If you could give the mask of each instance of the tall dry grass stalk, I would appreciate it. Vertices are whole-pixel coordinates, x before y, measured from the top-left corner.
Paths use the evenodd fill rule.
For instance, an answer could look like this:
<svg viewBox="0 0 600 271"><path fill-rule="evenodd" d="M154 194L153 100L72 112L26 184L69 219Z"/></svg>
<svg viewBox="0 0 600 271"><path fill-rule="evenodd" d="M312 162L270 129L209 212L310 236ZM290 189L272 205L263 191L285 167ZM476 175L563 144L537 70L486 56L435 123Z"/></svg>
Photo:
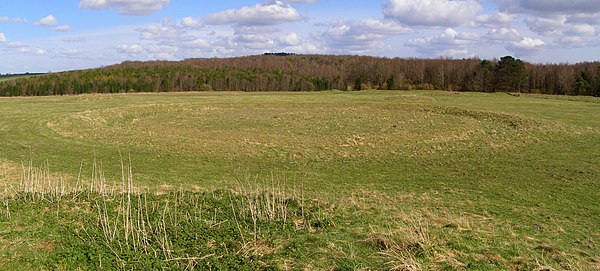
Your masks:
<svg viewBox="0 0 600 271"><path fill-rule="evenodd" d="M389 270L416 271L423 270L421 263L417 256L431 256L433 245L429 231L429 223L421 218L417 218L408 222L408 224L404 225L398 229L386 233L382 233L371 228L370 237L365 241L380 250L379 254L386 259Z"/></svg>
<svg viewBox="0 0 600 271"><path fill-rule="evenodd" d="M117 188L123 186L116 183L109 183L106 178L101 163L96 160L93 161L91 174L89 178L85 178L82 173L83 163L80 168L80 172L76 181L66 180L66 176L51 172L49 163L47 161L39 166L34 165L33 158L26 164L22 164L19 182L16 186L10 186L4 189L3 197L22 197L32 201L40 200L52 202L63 200L68 197L74 200L84 195L87 199L96 195L103 195L114 194L118 191Z"/></svg>
<svg viewBox="0 0 600 271"><path fill-rule="evenodd" d="M235 180L239 184L231 191L227 193L231 211L214 208L213 213L204 211L207 196L222 200L223 195L216 192L199 194L187 192L182 188L178 191L161 196L161 200L149 200L148 197L154 197L149 190L135 187L131 157L127 163L121 159L121 179L117 182L108 181L104 172L102 163L94 159L90 175L84 173L82 163L76 180L68 181L61 175L52 173L48 162L43 163L40 167L36 167L32 160L22 166L22 172L19 184L16 188L11 188L11 195L0 197L4 205L0 214L9 220L11 216L9 205L10 198L23 198L32 202L39 201L57 202L65 200L90 202L96 213L98 230L102 234L94 240L102 241L119 263L126 264L119 256L133 252L169 261L188 261L189 265L206 257L179 258L173 255L172 230L202 223L211 228L215 228L233 219L238 231L242 248L237 253L244 256L256 247L261 223L281 222L284 228L292 215L288 207L291 202L301 206L302 214L302 221L293 223L297 226L311 225L306 221L308 217L304 207L305 203L303 187L287 188L284 183L273 178L264 183L248 177ZM89 237L97 235L84 228L83 232ZM248 230L252 231L253 241L247 241ZM194 207L180 211L180 204ZM226 212L230 219L223 220L223 216L222 212Z"/></svg>
<svg viewBox="0 0 600 271"><path fill-rule="evenodd" d="M291 215L288 208L291 202L296 201L300 206L302 213L302 221L293 221L297 226L308 225L310 228L310 223L306 223L304 190L303 187L296 187L295 182L293 188L286 187L285 183L278 180L272 175L268 182L260 182L258 176L253 177L247 174L243 177L237 176L235 179L235 185L231 190L238 196L237 200L231 200L232 207L240 218L251 221L252 222L253 234L255 241L260 230L257 225L263 222L272 222L277 221L281 222L284 228L288 221L288 219Z"/></svg>

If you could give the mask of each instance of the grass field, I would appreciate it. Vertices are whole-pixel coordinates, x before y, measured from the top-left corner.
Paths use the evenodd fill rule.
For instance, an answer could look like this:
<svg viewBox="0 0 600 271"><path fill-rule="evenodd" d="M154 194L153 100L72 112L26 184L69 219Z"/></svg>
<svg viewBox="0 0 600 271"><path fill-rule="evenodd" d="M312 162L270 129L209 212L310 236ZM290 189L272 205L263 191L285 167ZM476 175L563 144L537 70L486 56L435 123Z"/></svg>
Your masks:
<svg viewBox="0 0 600 271"><path fill-rule="evenodd" d="M423 91L405 92L371 91L359 92L328 92L310 93L186 93L17 98L0 98L0 180L5 194L0 214L0 269L23 267L27 269L170 268L301 269L456 270L600 270L600 99L544 96ZM125 193L106 192L113 182ZM156 226L147 231L145 224ZM68 183L74 190L63 189Z"/></svg>
<svg viewBox="0 0 600 271"><path fill-rule="evenodd" d="M0 76L0 82L17 79L30 77L38 75L41 75L39 74L17 74L15 75L4 75Z"/></svg>

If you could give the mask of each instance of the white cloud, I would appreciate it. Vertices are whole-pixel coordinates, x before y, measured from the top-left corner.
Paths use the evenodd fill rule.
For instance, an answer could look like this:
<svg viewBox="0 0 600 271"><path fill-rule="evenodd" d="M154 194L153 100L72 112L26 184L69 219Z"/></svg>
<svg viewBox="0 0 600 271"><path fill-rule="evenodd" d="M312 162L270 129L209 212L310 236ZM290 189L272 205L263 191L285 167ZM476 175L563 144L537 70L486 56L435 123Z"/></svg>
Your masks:
<svg viewBox="0 0 600 271"><path fill-rule="evenodd" d="M554 38L551 44L548 48L554 48L591 47L595 46L593 40L585 37L592 37L598 35L598 27L600 24L600 3L596 0L494 0L500 4L500 9L506 11L519 13L525 16L524 22L531 30L542 36ZM519 44L510 44L511 49L519 49L532 44L531 40L528 42L523 41ZM531 51L523 51L526 53Z"/></svg>
<svg viewBox="0 0 600 271"><path fill-rule="evenodd" d="M588 45L588 40L582 37L576 36L568 36L566 37L562 37L557 40L557 42L558 46L563 47L584 47Z"/></svg>
<svg viewBox="0 0 600 271"><path fill-rule="evenodd" d="M527 37L525 37L519 41L509 43L506 47L506 49L513 52L518 56L524 56L532 54L544 48L545 42L540 39L536 39Z"/></svg>
<svg viewBox="0 0 600 271"><path fill-rule="evenodd" d="M138 54L144 52L144 48L141 45L137 44L130 44L132 45L126 44L122 44L124 45L119 45L117 48L118 52L128 54Z"/></svg>
<svg viewBox="0 0 600 271"><path fill-rule="evenodd" d="M243 35L238 35L234 37L232 41L236 44L241 45L246 49L254 50L259 51L257 50L263 51L275 47L276 41L264 35L257 35L245 34Z"/></svg>
<svg viewBox="0 0 600 271"><path fill-rule="evenodd" d="M7 40L5 34L0 32L0 42L6 42Z"/></svg>
<svg viewBox="0 0 600 271"><path fill-rule="evenodd" d="M78 56L81 52L80 50L76 49L64 49L58 52L58 56L66 58L73 58Z"/></svg>
<svg viewBox="0 0 600 271"><path fill-rule="evenodd" d="M594 36L598 33L595 27L591 25L585 24L576 24L574 25L570 25L568 26L566 31L565 32L566 35L575 36Z"/></svg>
<svg viewBox="0 0 600 271"><path fill-rule="evenodd" d="M170 0L81 0L79 4L79 8L91 9L118 8L120 13L126 15L135 15L139 16L144 15L149 15L160 10L164 8L170 4Z"/></svg>
<svg viewBox="0 0 600 271"><path fill-rule="evenodd" d="M150 59L165 60L175 60L177 59L175 55L179 50L179 48L175 46L167 45L148 45L144 47L146 48L145 49L148 53L147 57Z"/></svg>
<svg viewBox="0 0 600 271"><path fill-rule="evenodd" d="M572 14L567 17L567 22L570 23L588 24L593 25L599 25L600 23L600 12L596 13L590 14L578 13L580 14Z"/></svg>
<svg viewBox="0 0 600 271"><path fill-rule="evenodd" d="M301 44L302 42L302 38L297 34L292 32L286 35L284 35L279 38L279 42L281 45L288 46L297 46Z"/></svg>
<svg viewBox="0 0 600 271"><path fill-rule="evenodd" d="M460 33L451 28L447 28L446 30L439 34L427 36L422 38L408 40L405 44L407 46L416 48L417 52L429 56L435 55L437 56L460 57L471 57L475 55L469 51L469 47L480 43L481 38L480 34L467 32Z"/></svg>
<svg viewBox="0 0 600 271"><path fill-rule="evenodd" d="M55 31L66 32L70 31L71 29L72 28L68 25L60 25L62 26L58 26L54 28Z"/></svg>
<svg viewBox="0 0 600 271"><path fill-rule="evenodd" d="M501 29L491 29L485 36L486 40L497 41L511 41L516 42L522 40L522 36L521 35L516 29L500 28Z"/></svg>
<svg viewBox="0 0 600 271"><path fill-rule="evenodd" d="M466 32L460 33L455 30L451 28L447 28L444 32L434 35L431 35L423 38L417 39L412 39L407 42L408 46L425 45L430 45L453 46L462 46L470 44L477 42L480 38L479 34Z"/></svg>
<svg viewBox="0 0 600 271"><path fill-rule="evenodd" d="M352 22L351 24L353 28L357 34L375 34L388 36L406 34L413 32L411 28L404 27L392 21L384 21L373 19L366 19Z"/></svg>
<svg viewBox="0 0 600 271"><path fill-rule="evenodd" d="M187 27L198 27L202 26L202 23L198 20L192 17L184 17L181 21L181 25Z"/></svg>
<svg viewBox="0 0 600 271"><path fill-rule="evenodd" d="M22 48L18 48L17 51L19 53L26 54L30 52L31 51L30 48L26 47L20 47Z"/></svg>
<svg viewBox="0 0 600 271"><path fill-rule="evenodd" d="M589 37L596 36L598 33L597 28L593 25L582 23L583 24L574 23L570 23L567 15L553 15L546 17L528 17L525 22L531 30L543 36L551 36L556 38L554 44L560 47L585 47L590 41L582 37ZM521 48L518 46L513 44L510 48Z"/></svg>
<svg viewBox="0 0 600 271"><path fill-rule="evenodd" d="M26 23L27 21L26 19L20 18L12 18L11 21L15 23Z"/></svg>
<svg viewBox="0 0 600 271"><path fill-rule="evenodd" d="M46 51L42 49L37 49L36 51L35 49L34 55L39 56L43 56L47 55L47 51Z"/></svg>
<svg viewBox="0 0 600 271"><path fill-rule="evenodd" d="M42 26L53 26L57 24L57 20L54 15L49 15L41 19L37 22L36 21L35 25Z"/></svg>
<svg viewBox="0 0 600 271"><path fill-rule="evenodd" d="M235 35L252 34L266 34L280 32L280 29L274 26L234 26L235 34L234 32Z"/></svg>
<svg viewBox="0 0 600 271"><path fill-rule="evenodd" d="M587 14L600 12L600 6L597 0L571 0L567 1L563 0L519 0L517 2L518 6L522 8L527 10L534 11L546 14L551 13L585 13Z"/></svg>
<svg viewBox="0 0 600 271"><path fill-rule="evenodd" d="M47 54L47 53L45 50L41 49L32 50L32 49L24 45L20 45L20 46L13 47L14 51L21 54L37 56L43 56Z"/></svg>
<svg viewBox="0 0 600 271"><path fill-rule="evenodd" d="M566 21L566 16L562 15L557 16L547 17L528 17L525 21L529 28L533 31L541 35L547 36L552 35L556 35L560 34L562 29L565 27Z"/></svg>
<svg viewBox="0 0 600 271"><path fill-rule="evenodd" d="M165 41L169 40L173 41L185 39L183 30L172 22L169 18L165 18L161 25L152 25L137 29L138 32L140 32L140 39L146 40L161 41Z"/></svg>
<svg viewBox="0 0 600 271"><path fill-rule="evenodd" d="M301 20L302 17L297 10L286 3L282 1L268 1L268 2L256 4L254 7L244 7L236 9L227 10L217 13L207 15L204 20L206 24L217 25L224 25L233 24L250 26L263 25L274 25L282 23L297 21Z"/></svg>
<svg viewBox="0 0 600 271"><path fill-rule="evenodd" d="M17 49L27 47L26 45L21 42L17 41L15 42L10 42L3 44L4 49L5 48L12 49Z"/></svg>
<svg viewBox="0 0 600 271"><path fill-rule="evenodd" d="M0 22L8 22L19 23L23 23L27 22L27 20L22 18L10 18L7 16L3 16L1 17L0 18Z"/></svg>
<svg viewBox="0 0 600 271"><path fill-rule="evenodd" d="M210 44L205 40L200 38L196 38L182 43L180 44L180 48L195 49L205 49L210 48Z"/></svg>
<svg viewBox="0 0 600 271"><path fill-rule="evenodd" d="M377 49L383 46L383 42L389 37L411 33L411 29L404 27L392 21L384 21L372 19L363 19L365 20L341 21L333 22L325 32L322 37L323 42L334 52L346 53L354 51L360 52L364 52Z"/></svg>
<svg viewBox="0 0 600 271"><path fill-rule="evenodd" d="M414 26L455 26L466 25L472 22L476 15L482 8L475 0L457 0L453 1L447 0L388 0L384 5L384 13L386 18L393 19L404 24Z"/></svg>
<svg viewBox="0 0 600 271"><path fill-rule="evenodd" d="M485 14L477 16L475 19L476 22L482 25L493 27L496 27L504 25L508 25L512 23L518 16L519 15L514 14L510 14L502 12L497 12L499 13L489 14Z"/></svg>

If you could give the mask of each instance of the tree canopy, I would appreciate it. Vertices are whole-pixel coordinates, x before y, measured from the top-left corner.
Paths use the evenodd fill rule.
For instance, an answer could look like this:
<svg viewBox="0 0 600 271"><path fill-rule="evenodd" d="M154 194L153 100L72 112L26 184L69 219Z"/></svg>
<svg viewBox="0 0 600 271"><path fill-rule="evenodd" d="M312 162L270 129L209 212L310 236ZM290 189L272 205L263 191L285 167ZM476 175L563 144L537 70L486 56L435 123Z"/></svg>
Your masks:
<svg viewBox="0 0 600 271"><path fill-rule="evenodd" d="M530 64L508 55L496 60L464 59L417 59L383 58L362 56L300 55L278 53L253 56L218 59L191 59L173 62L169 61L127 62L103 68L54 73L0 82L0 96L40 95L63 95L91 93L198 91L291 91L383 89L435 89L457 91L515 91L535 93L600 96L600 62L592 62L573 64Z"/></svg>

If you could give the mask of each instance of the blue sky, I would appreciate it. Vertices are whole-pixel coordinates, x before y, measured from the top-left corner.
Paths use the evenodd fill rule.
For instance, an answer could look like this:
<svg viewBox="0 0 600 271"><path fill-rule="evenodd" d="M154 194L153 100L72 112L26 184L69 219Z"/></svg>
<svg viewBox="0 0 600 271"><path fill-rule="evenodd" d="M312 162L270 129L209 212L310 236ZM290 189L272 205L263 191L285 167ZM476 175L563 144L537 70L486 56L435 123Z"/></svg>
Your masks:
<svg viewBox="0 0 600 271"><path fill-rule="evenodd" d="M532 62L543 63L594 61L600 60L600 2L596 0L327 0L243 0L221 1L197 0L27 0L15 1L1 0L3 4L0 13L0 73L38 72L57 71L95 67L119 63L126 60L176 60L201 57L226 57L284 51L297 53L369 55L391 57L460 58L471 57L490 58L512 55Z"/></svg>

